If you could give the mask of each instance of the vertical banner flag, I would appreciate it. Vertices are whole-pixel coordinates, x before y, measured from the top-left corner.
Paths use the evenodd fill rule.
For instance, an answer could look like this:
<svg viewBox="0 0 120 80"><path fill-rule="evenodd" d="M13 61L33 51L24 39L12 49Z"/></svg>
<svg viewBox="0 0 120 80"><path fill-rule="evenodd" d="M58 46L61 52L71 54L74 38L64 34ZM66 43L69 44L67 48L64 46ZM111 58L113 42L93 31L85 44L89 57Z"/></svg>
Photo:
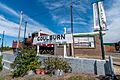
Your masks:
<svg viewBox="0 0 120 80"><path fill-rule="evenodd" d="M99 22L98 15L98 9L99 7L99 12L100 24L102 28L102 30L106 30L106 18L104 9L103 4L103 2L98 2L98 6L97 8L97 3L93 3L93 12L94 26L94 31L96 31L100 30Z"/></svg>
<svg viewBox="0 0 120 80"><path fill-rule="evenodd" d="M99 26L98 15L97 10L98 12L97 8L97 4L95 3L93 3L93 13L94 25L94 31L95 31L99 30Z"/></svg>
<svg viewBox="0 0 120 80"><path fill-rule="evenodd" d="M100 20L100 24L102 28L102 30L106 30L107 26L106 25L106 17L103 5L103 2L101 0L99 3L98 1L99 14Z"/></svg>

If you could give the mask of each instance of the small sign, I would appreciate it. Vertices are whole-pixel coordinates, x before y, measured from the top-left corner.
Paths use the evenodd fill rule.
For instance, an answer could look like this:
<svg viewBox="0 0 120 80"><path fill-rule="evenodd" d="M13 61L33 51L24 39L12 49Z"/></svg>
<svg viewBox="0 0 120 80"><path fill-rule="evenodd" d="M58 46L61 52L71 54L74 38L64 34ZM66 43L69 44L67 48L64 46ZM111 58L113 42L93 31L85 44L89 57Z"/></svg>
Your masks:
<svg viewBox="0 0 120 80"><path fill-rule="evenodd" d="M95 47L95 43L93 42L95 42L94 37L74 37L74 47L77 48L94 48Z"/></svg>
<svg viewBox="0 0 120 80"><path fill-rule="evenodd" d="M60 44L69 43L73 43L72 36L72 34L57 34L59 35L55 35L41 36L35 37L33 41L33 44Z"/></svg>

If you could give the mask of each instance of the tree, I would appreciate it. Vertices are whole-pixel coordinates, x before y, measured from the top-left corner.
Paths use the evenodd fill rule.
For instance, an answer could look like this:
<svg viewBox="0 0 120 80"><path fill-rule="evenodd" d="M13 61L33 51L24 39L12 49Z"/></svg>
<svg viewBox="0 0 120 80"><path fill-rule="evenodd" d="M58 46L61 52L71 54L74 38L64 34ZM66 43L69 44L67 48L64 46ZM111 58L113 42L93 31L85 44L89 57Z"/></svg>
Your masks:
<svg viewBox="0 0 120 80"><path fill-rule="evenodd" d="M31 70L35 70L37 67L41 65L41 63L38 59L38 57L36 57L36 50L33 48L29 48L31 49L21 49L19 50L17 55L14 61L11 65L11 66L13 69L13 77L15 77L24 76L27 72L27 71Z"/></svg>

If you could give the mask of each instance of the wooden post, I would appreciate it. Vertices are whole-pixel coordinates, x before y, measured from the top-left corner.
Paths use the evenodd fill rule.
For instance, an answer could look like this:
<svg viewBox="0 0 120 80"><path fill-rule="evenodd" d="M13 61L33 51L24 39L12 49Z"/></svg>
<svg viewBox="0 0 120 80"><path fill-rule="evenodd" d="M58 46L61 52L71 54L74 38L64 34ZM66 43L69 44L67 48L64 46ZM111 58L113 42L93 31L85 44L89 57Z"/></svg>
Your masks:
<svg viewBox="0 0 120 80"><path fill-rule="evenodd" d="M37 45L37 57L40 53L39 52L40 47L39 49L39 45Z"/></svg>
<svg viewBox="0 0 120 80"><path fill-rule="evenodd" d="M64 57L67 57L67 44L65 42L64 47ZM64 28L64 34L66 34L66 28Z"/></svg>

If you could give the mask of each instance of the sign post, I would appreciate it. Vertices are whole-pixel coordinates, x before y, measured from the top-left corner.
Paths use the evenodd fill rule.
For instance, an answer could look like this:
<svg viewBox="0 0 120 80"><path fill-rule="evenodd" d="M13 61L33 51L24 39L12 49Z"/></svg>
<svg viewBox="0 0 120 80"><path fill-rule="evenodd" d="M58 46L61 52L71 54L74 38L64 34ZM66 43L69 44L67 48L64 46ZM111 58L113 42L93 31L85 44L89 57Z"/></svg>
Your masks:
<svg viewBox="0 0 120 80"><path fill-rule="evenodd" d="M99 31L100 40L101 44L102 57L103 61L105 59L105 55L103 43L103 36L102 31L105 30L106 30L106 20L105 13L103 8L103 4L102 1L104 0L98 0L94 3L93 4L94 18L94 27L98 27L96 28L98 32Z"/></svg>
<svg viewBox="0 0 120 80"><path fill-rule="evenodd" d="M64 57L67 57L67 44L65 42L64 47ZM64 28L64 34L66 34L66 28Z"/></svg>
<svg viewBox="0 0 120 80"><path fill-rule="evenodd" d="M39 54L39 45L37 45L37 57Z"/></svg>
<svg viewBox="0 0 120 80"><path fill-rule="evenodd" d="M72 34L66 34L66 31L65 34L49 35L44 36L40 36L34 37L33 41L33 45L37 45L37 54L39 54L39 48L40 50L39 45L40 44L56 44L54 45L59 44L64 44L64 57L68 56L67 55L67 45L65 44L70 43L72 44L73 42L72 38ZM54 47L55 50L55 54L56 52L56 45L55 48Z"/></svg>

